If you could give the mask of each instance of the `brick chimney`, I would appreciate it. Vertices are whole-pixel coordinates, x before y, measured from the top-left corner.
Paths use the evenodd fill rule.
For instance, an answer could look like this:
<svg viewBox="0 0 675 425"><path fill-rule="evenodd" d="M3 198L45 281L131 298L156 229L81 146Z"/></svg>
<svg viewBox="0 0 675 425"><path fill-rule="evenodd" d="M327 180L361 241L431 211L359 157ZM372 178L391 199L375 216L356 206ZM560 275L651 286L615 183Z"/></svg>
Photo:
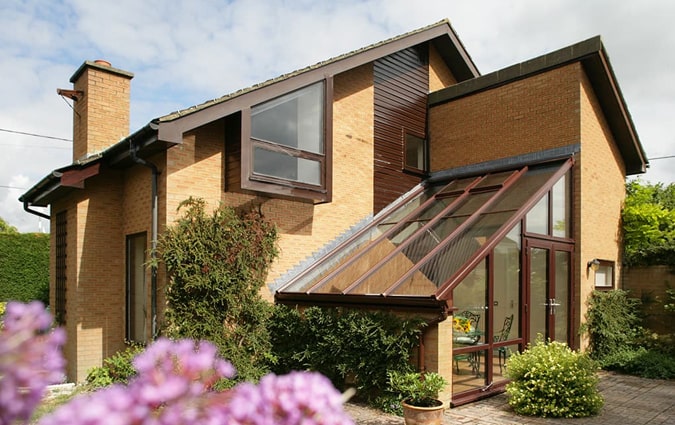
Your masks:
<svg viewBox="0 0 675 425"><path fill-rule="evenodd" d="M107 148L129 135L130 118L130 84L133 74L123 70L113 68L109 62L102 60L84 62L71 78L70 82L74 84L74 91L75 95L73 123L73 161L84 158Z"/></svg>

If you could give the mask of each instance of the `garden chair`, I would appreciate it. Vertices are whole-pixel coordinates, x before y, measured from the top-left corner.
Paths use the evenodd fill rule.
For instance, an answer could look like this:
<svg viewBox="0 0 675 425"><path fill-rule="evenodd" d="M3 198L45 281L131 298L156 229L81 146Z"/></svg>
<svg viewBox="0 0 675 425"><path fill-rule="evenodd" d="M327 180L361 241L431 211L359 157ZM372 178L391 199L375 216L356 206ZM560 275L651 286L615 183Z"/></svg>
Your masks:
<svg viewBox="0 0 675 425"><path fill-rule="evenodd" d="M514 316L512 313L509 317L508 315L504 320L503 326L501 330L494 334L493 339L494 343L505 341L508 339L512 325ZM493 351L497 351L499 364L500 374L502 373L502 366L506 359L507 353L507 347L498 347Z"/></svg>

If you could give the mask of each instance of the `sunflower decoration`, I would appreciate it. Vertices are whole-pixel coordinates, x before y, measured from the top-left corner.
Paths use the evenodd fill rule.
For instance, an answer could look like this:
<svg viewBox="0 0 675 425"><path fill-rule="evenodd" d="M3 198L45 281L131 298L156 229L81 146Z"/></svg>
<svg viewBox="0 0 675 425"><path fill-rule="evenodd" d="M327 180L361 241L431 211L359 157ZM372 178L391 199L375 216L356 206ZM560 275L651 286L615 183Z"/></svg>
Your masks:
<svg viewBox="0 0 675 425"><path fill-rule="evenodd" d="M454 316L453 319L453 329L456 331L464 333L469 333L471 330L471 325L470 320L464 317L460 316Z"/></svg>

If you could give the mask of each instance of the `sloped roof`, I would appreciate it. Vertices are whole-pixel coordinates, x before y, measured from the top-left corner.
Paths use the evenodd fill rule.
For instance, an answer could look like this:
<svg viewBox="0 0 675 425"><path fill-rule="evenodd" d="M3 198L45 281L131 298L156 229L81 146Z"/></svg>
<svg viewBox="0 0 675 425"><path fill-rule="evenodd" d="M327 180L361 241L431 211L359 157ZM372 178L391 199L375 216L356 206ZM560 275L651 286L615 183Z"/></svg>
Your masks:
<svg viewBox="0 0 675 425"><path fill-rule="evenodd" d="M481 75L447 19L433 24L365 47L280 76L207 102L171 113L155 119L145 126L102 152L53 171L40 181L18 199L26 205L47 206L54 200L73 190L74 186L65 186L60 183L64 172L79 173L82 178L92 175L91 168L102 164L122 167L131 164L129 151L132 144L136 147L139 157L146 158L156 152L182 142L183 133L265 100L269 99L323 79L327 75L334 75L396 52L426 42L431 42L450 68L458 81L464 81Z"/></svg>
<svg viewBox="0 0 675 425"><path fill-rule="evenodd" d="M280 76L207 102L166 115L156 119L159 126L159 139L175 143L182 143L182 133L238 111L242 109L310 84L323 79L328 75L335 75L407 48L426 42L431 42L448 65L457 81L465 81L481 75L447 19L436 23L362 48Z"/></svg>
<svg viewBox="0 0 675 425"><path fill-rule="evenodd" d="M590 80L626 165L626 171L628 175L647 172L648 160L640 141L629 111L600 36L596 36L591 38L555 51L440 90L429 95L429 105L433 106L497 87L575 62L581 62Z"/></svg>
<svg viewBox="0 0 675 425"><path fill-rule="evenodd" d="M451 291L469 271L483 259L532 208L572 165L571 155L560 158L561 152L555 150L548 153L550 160L540 164L527 163L508 169L503 169L504 161L493 161L493 169L470 175L440 175L409 192L406 201L376 217L373 222L279 289L274 296L277 302L288 304L326 305L394 308L424 311L447 312Z"/></svg>

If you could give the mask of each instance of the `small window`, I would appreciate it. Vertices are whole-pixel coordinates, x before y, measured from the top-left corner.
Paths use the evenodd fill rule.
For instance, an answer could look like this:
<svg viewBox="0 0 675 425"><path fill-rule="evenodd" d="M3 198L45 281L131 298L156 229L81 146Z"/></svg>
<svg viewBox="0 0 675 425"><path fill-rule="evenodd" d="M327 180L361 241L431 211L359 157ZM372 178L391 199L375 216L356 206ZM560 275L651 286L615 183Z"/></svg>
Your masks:
<svg viewBox="0 0 675 425"><path fill-rule="evenodd" d="M418 172L427 172L427 144L424 138L406 132L404 137L405 159L405 168Z"/></svg>
<svg viewBox="0 0 675 425"><path fill-rule="evenodd" d="M242 113L249 117L242 122L242 188L265 192L324 201L329 200L330 172L331 128L329 120L331 114L332 89L330 78L253 106Z"/></svg>
<svg viewBox="0 0 675 425"><path fill-rule="evenodd" d="M62 211L56 214L55 223L55 272L54 311L56 323L62 325L66 325L66 314L67 260L67 211Z"/></svg>
<svg viewBox="0 0 675 425"><path fill-rule="evenodd" d="M599 264L591 266L592 271L594 268L594 277L595 287L598 289L614 289L614 262L602 260L598 260Z"/></svg>

